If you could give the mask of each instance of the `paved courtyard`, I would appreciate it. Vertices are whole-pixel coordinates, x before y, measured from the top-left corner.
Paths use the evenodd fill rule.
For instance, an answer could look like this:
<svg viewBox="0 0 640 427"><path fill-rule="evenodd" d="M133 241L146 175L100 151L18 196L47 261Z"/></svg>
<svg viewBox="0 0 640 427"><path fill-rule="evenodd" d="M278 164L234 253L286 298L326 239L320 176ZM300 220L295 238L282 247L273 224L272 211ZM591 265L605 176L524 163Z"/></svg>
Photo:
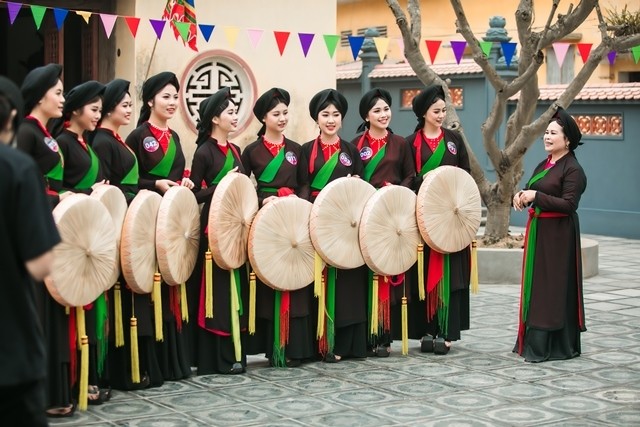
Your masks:
<svg viewBox="0 0 640 427"><path fill-rule="evenodd" d="M360 361L344 361L337 364L313 363L294 369L271 369L263 358L251 358L247 373L239 376L213 375L166 383L163 387L136 392L114 392L112 400L64 421L52 420L51 425L98 426L373 426L536 426L549 425L572 426L640 426L640 241L599 236L586 236L597 240L600 245L599 275L585 281L585 303L588 331L582 335L582 356L572 360L529 365L511 352L516 334L519 285L481 285L480 293L471 298L471 328L446 356L419 353L419 343L411 340L409 356L400 355L400 342L394 343L392 356L386 359L376 358Z"/></svg>

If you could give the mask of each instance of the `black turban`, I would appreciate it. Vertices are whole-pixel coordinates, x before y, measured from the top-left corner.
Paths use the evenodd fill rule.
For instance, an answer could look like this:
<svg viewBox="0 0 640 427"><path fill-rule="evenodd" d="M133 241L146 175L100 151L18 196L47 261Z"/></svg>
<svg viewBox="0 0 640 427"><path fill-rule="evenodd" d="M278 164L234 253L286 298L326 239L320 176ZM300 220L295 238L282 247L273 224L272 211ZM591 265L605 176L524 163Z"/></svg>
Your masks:
<svg viewBox="0 0 640 427"><path fill-rule="evenodd" d="M178 92L180 86L177 78L175 74L171 72L162 72L149 78L143 83L142 90L142 103L138 125L149 120L151 110L148 104L164 87L170 84L174 86Z"/></svg>
<svg viewBox="0 0 640 427"><path fill-rule="evenodd" d="M25 78L21 87L22 94L25 108L24 113L28 115L49 90L56 85L62 73L62 65L52 63L41 67L36 68L29 72Z"/></svg>
<svg viewBox="0 0 640 427"><path fill-rule="evenodd" d="M280 88L271 88L259 97L254 106L253 111L254 115L262 122L263 118L269 111L275 107L272 103L275 98L288 106L290 102L290 95L288 91ZM264 123L258 133L259 136L263 136L266 130L266 126Z"/></svg>
<svg viewBox="0 0 640 427"><path fill-rule="evenodd" d="M7 99L13 109L16 109L16 115L13 122L13 128L14 132L17 131L19 124L23 117L23 98L20 90L14 82L4 76L0 76L0 95L4 95Z"/></svg>
<svg viewBox="0 0 640 427"><path fill-rule="evenodd" d="M224 87L217 91L217 92L201 101L198 112L199 112L199 118L197 127L198 131L198 136L196 142L198 146L208 139L211 132L211 123L214 116L221 114L220 108L225 102L227 100L231 99L231 92L229 87Z"/></svg>
<svg viewBox="0 0 640 427"><path fill-rule="evenodd" d="M415 129L415 132L423 128L425 123L424 115L428 110L431 105L435 103L437 99L445 100L445 96L444 89L439 85L431 85L422 90L419 94L414 97L412 101L412 109L418 119L418 124Z"/></svg>
<svg viewBox="0 0 640 427"><path fill-rule="evenodd" d="M113 111L116 107L122 100L129 91L130 82L126 80L122 79L114 79L106 85L103 97L103 104L102 113L104 117L108 113Z"/></svg>
<svg viewBox="0 0 640 427"><path fill-rule="evenodd" d="M346 98L340 93L334 89L325 89L314 95L309 104L309 111L313 120L316 121L320 112L322 107L327 103L333 104L341 114L343 119L344 119L348 109L348 104Z"/></svg>
<svg viewBox="0 0 640 427"><path fill-rule="evenodd" d="M364 132L365 129L369 127L369 123L366 120L368 113L374 106L378 99L384 100L390 108L392 104L391 94L387 90L379 88L376 88L369 91L364 95L360 101L359 108L359 112L361 117L364 121L358 128L357 132Z"/></svg>
<svg viewBox="0 0 640 427"><path fill-rule="evenodd" d="M565 135L569 141L569 146L568 148L572 151L576 149L578 146L583 144L580 142L582 135L576 122L562 107L559 107L553 117L562 127Z"/></svg>
<svg viewBox="0 0 640 427"><path fill-rule="evenodd" d="M63 111L64 115L67 119L73 111L80 109L98 96L102 96L105 90L105 85L102 84L94 80L91 80L76 86L65 95L65 101Z"/></svg>

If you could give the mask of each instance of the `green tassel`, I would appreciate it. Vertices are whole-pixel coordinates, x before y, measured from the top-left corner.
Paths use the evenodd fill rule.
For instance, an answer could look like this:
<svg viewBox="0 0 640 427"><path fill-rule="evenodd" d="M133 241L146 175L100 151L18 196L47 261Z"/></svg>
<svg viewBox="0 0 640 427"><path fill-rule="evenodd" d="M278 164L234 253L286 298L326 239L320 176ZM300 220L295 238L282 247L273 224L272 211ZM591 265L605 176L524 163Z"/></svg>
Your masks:
<svg viewBox="0 0 640 427"><path fill-rule="evenodd" d="M281 291L276 290L275 293L274 316L274 331L273 352L272 359L274 367L286 367L285 347L280 345L280 320L281 298Z"/></svg>
<svg viewBox="0 0 640 427"><path fill-rule="evenodd" d="M522 323L526 322L531 294L531 287L533 276L533 266L535 257L538 215L541 213L540 209L536 207L535 210L535 215L530 221L527 239L527 243L524 275L523 288L522 315Z"/></svg>
<svg viewBox="0 0 640 427"><path fill-rule="evenodd" d="M442 335L446 337L448 333L449 307L450 293L450 254L444 254L443 278L438 285L438 289L441 305L438 311L438 321Z"/></svg>
<svg viewBox="0 0 640 427"><path fill-rule="evenodd" d="M335 342L335 302L336 280L337 271L335 267L328 266L327 298L326 302L327 306L327 344L329 353L333 353Z"/></svg>
<svg viewBox="0 0 640 427"><path fill-rule="evenodd" d="M108 313L107 302L104 292L95 300L94 305L96 320L96 331L97 353L97 371L99 376L102 376L106 359L108 347L107 326L108 322Z"/></svg>

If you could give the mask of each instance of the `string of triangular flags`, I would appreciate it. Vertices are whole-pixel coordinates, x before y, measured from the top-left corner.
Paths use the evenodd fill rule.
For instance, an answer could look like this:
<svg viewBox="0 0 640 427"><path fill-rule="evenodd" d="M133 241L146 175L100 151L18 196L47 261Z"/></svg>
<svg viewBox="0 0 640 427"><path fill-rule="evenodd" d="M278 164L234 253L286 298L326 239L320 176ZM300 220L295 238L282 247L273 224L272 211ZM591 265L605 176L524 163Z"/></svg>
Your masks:
<svg viewBox="0 0 640 427"><path fill-rule="evenodd" d="M131 34L135 39L142 18L131 16L127 16L51 7L0 0L7 5L10 23L12 26L19 12L23 6L29 7L33 17L36 28L39 30L47 10L52 9L58 31L63 27L65 19L70 11L80 16L88 23L92 15L98 15L100 19L107 38L110 38L117 20L124 20ZM191 26L196 26L207 43L210 39L217 25L185 22L171 21L184 41L187 42ZM298 39L304 56L307 57L311 46L316 37L314 33L298 32ZM223 26L222 31L231 49L235 47L241 28L234 26ZM280 55L283 55L291 34L289 31L273 31L274 38ZM333 58L340 39L340 35L332 34L322 34L329 57ZM257 49L266 30L251 28L245 30L252 48ZM353 58L356 60L365 40L365 36L356 36L350 35L348 41ZM372 37L381 62L384 60L390 41L388 37ZM451 40L450 45L458 65L461 61L467 46L467 41ZM516 42L500 42L501 47L507 66L511 64L517 46ZM553 47L559 67L563 63L571 43L553 43ZM443 40L425 40L430 61L433 65ZM163 19L148 19L147 19L158 40L162 38L165 27L168 21ZM587 61L592 47L592 43L577 43L576 46L583 62ZM479 45L484 55L488 57L494 42L488 41L480 41ZM640 45L630 48L636 65L640 60ZM617 55L616 51L610 51L607 57L610 65L614 63ZM401 51L405 51L402 39L398 37L397 41Z"/></svg>

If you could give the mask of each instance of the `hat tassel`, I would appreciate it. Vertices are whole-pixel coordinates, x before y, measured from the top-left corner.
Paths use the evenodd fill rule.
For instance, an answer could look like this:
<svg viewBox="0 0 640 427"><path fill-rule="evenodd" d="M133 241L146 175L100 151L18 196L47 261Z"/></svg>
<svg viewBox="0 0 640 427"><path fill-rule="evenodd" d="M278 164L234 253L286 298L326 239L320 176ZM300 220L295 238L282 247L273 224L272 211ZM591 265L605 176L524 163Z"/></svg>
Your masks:
<svg viewBox="0 0 640 427"><path fill-rule="evenodd" d="M161 275L157 271L154 276L152 295L152 299L154 307L155 333L155 337L156 341L163 341L163 323L162 304L161 281Z"/></svg>
<svg viewBox="0 0 640 427"><path fill-rule="evenodd" d="M89 357L88 338L86 334L85 317L85 313L83 307L76 307L76 320L79 343L81 350L81 357L80 370L78 408L83 411L87 410L88 404L88 383Z"/></svg>
<svg viewBox="0 0 640 427"><path fill-rule="evenodd" d="M477 241L473 240L471 244L471 292L475 294L479 293L479 276L478 272L477 249Z"/></svg>
<svg viewBox="0 0 640 427"><path fill-rule="evenodd" d="M209 249L205 254L205 318L213 318L213 272L212 255Z"/></svg>
<svg viewBox="0 0 640 427"><path fill-rule="evenodd" d="M418 257L417 263L418 263L417 267L418 273L418 295L420 301L424 301L426 297L425 291L424 274L424 244L420 243L417 248L417 253Z"/></svg>
<svg viewBox="0 0 640 427"><path fill-rule="evenodd" d="M122 302L121 287L120 282L116 282L114 289L114 315L115 337L115 346L119 348L124 346L123 315L122 317Z"/></svg>
<svg viewBox="0 0 640 427"><path fill-rule="evenodd" d="M248 322L249 334L254 335L256 328L256 275L253 271L249 275L249 317Z"/></svg>

